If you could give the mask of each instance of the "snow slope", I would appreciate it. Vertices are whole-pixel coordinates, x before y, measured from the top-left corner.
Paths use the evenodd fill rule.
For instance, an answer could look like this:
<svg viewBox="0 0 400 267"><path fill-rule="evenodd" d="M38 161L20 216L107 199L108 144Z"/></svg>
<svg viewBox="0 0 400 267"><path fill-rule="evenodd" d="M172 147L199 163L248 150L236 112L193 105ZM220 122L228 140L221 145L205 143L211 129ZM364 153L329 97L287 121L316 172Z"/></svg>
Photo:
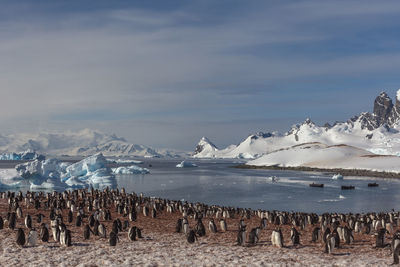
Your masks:
<svg viewBox="0 0 400 267"><path fill-rule="evenodd" d="M329 169L339 168L344 169L352 169L367 170L384 172L400 172L400 157L394 156L389 156L377 155L362 149L346 145L328 145L316 142L312 143L306 143L275 151L267 154L257 159L248 162L247 165L262 166L299 167L307 167Z"/></svg>
<svg viewBox="0 0 400 267"><path fill-rule="evenodd" d="M97 153L101 153L107 156L129 156L152 157L160 157L164 156L173 157L177 156L178 152L167 150L157 150L144 145L133 144L128 142L123 138L119 137L114 134L110 135L89 129L85 129L77 132L50 133L30 134L21 133L8 135L0 135L0 152L15 152L29 150L35 151L39 153L50 155L59 155L84 156L93 155Z"/></svg>

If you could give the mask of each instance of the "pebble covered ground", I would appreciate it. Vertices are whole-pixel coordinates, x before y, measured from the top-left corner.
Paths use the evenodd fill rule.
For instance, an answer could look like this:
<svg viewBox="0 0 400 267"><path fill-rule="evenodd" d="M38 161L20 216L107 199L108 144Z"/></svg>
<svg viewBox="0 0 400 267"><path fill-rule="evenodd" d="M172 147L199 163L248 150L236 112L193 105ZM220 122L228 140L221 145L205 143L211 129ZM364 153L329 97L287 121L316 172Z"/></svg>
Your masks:
<svg viewBox="0 0 400 267"><path fill-rule="evenodd" d="M0 266L322 266L385 266L393 263L389 248L374 249L375 239L373 235L355 234L355 242L349 245L341 244L341 249L336 249L332 255L325 254L321 242L311 243L311 237L312 225L300 231L301 245L292 246L290 240L290 225L282 226L285 248L272 247L270 240L271 233L275 226L269 224L266 230L261 230L260 239L257 245L253 246L248 245L244 247L235 245L239 218L232 218L227 220L228 232L209 233L208 228L209 218L204 218L203 222L207 230L206 237L199 237L197 242L193 244L187 243L184 233L174 233L177 219L181 217L180 212L168 213L164 211L158 213L157 218L146 217L139 213L136 222L130 222L130 226L136 226L142 229L143 238L136 241L129 241L126 231L118 234L120 242L114 247L110 247L107 239L92 235L88 241L83 239L83 227L76 227L74 223L66 223L67 228L72 231L72 247L66 247L55 242L50 231L50 240L47 244L39 241L35 247L25 246L21 248L16 243L16 230L8 229L6 222L4 229L0 230ZM45 214L45 223L49 224L49 211L42 209L36 210L32 208L28 209L22 204L24 216L28 213L32 216L34 228L39 229L35 214L40 213ZM248 230L259 225L260 219L256 217L244 220ZM6 199L0 199L0 215L5 219L8 209ZM17 228L21 227L28 234L23 218L17 220ZM123 221L128 219L118 214L112 208L112 219L119 218ZM105 224L108 234L111 228L112 221L100 221ZM195 223L194 219L189 219L190 226L194 227ZM219 230L218 219L214 219L216 223ZM87 223L86 217L82 225ZM385 241L390 243L390 237ZM66 219L66 210L64 214Z"/></svg>

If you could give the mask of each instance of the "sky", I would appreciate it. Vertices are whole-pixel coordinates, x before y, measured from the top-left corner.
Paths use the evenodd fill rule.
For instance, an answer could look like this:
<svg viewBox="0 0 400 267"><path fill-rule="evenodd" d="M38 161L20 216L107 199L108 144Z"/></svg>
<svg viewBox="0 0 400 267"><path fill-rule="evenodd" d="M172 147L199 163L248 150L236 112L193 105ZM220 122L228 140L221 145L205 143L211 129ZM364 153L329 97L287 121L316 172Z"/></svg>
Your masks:
<svg viewBox="0 0 400 267"><path fill-rule="evenodd" d="M308 117L318 124L346 120L363 111L372 111L374 98L382 91L386 91L393 100L400 85L400 1L223 1L163 1L45 1L2 1L0 11L0 133L65 131L90 128L124 137L131 142L161 148L173 148L191 151L202 136L206 136L220 147L239 143L252 132L288 131L292 125L303 121Z"/></svg>

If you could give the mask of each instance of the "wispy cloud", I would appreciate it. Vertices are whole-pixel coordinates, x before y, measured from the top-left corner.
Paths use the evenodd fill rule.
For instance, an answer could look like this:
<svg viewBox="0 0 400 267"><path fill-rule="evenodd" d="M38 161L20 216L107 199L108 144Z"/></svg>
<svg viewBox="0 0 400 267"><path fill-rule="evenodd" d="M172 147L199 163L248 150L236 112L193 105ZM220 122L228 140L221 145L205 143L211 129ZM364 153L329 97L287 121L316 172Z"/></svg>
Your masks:
<svg viewBox="0 0 400 267"><path fill-rule="evenodd" d="M262 114L285 114L286 99L306 94L312 95L324 89L324 81L334 79L346 81L357 79L359 83L351 85L355 93L341 91L335 97L331 89L321 96L339 98L349 94L355 96L366 89L372 97L380 88L370 87L383 81L398 82L397 71L400 67L399 36L393 26L400 7L397 1L381 2L339 1L251 2L207 2L182 5L172 9L159 9L155 3L153 7L95 8L73 9L67 12L49 7L33 8L30 4L10 5L4 10L11 10L18 16L5 16L0 22L0 87L3 96L0 101L0 123L9 127L30 128L39 125L43 128L80 127L84 120L87 127L115 128L121 120L128 126L122 134L135 141L151 144L156 142L134 128L140 117L146 118L148 130L157 129L159 138L165 134L157 123L164 120L179 123L181 128L193 126L193 121L202 121L202 126L215 128L214 122L228 122L241 127L235 119L254 121L252 126L258 129ZM181 136L196 142L200 133L182 131ZM306 114L307 103L293 111L299 118ZM335 84L337 89L347 86L344 82ZM41 122L31 125L25 122L30 120ZM387 30L383 39L382 30ZM349 115L343 112L338 117ZM314 115L321 114L320 108ZM226 136L228 132L217 135ZM62 124L57 121L69 121Z"/></svg>

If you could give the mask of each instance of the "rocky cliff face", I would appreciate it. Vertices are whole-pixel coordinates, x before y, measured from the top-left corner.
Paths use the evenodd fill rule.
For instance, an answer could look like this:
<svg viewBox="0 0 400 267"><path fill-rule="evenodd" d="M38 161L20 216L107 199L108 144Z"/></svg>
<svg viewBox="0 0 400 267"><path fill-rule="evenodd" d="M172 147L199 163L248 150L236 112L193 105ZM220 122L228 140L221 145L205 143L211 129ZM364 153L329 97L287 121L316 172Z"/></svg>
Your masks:
<svg viewBox="0 0 400 267"><path fill-rule="evenodd" d="M395 106L392 101L392 100L385 92L381 92L379 96L376 97L374 104L373 113L366 112L362 113L358 117L354 118L361 123L361 128L363 129L367 128L369 130L373 130L385 124L390 127L393 127L397 125L400 119L400 110L399 91L396 98Z"/></svg>

